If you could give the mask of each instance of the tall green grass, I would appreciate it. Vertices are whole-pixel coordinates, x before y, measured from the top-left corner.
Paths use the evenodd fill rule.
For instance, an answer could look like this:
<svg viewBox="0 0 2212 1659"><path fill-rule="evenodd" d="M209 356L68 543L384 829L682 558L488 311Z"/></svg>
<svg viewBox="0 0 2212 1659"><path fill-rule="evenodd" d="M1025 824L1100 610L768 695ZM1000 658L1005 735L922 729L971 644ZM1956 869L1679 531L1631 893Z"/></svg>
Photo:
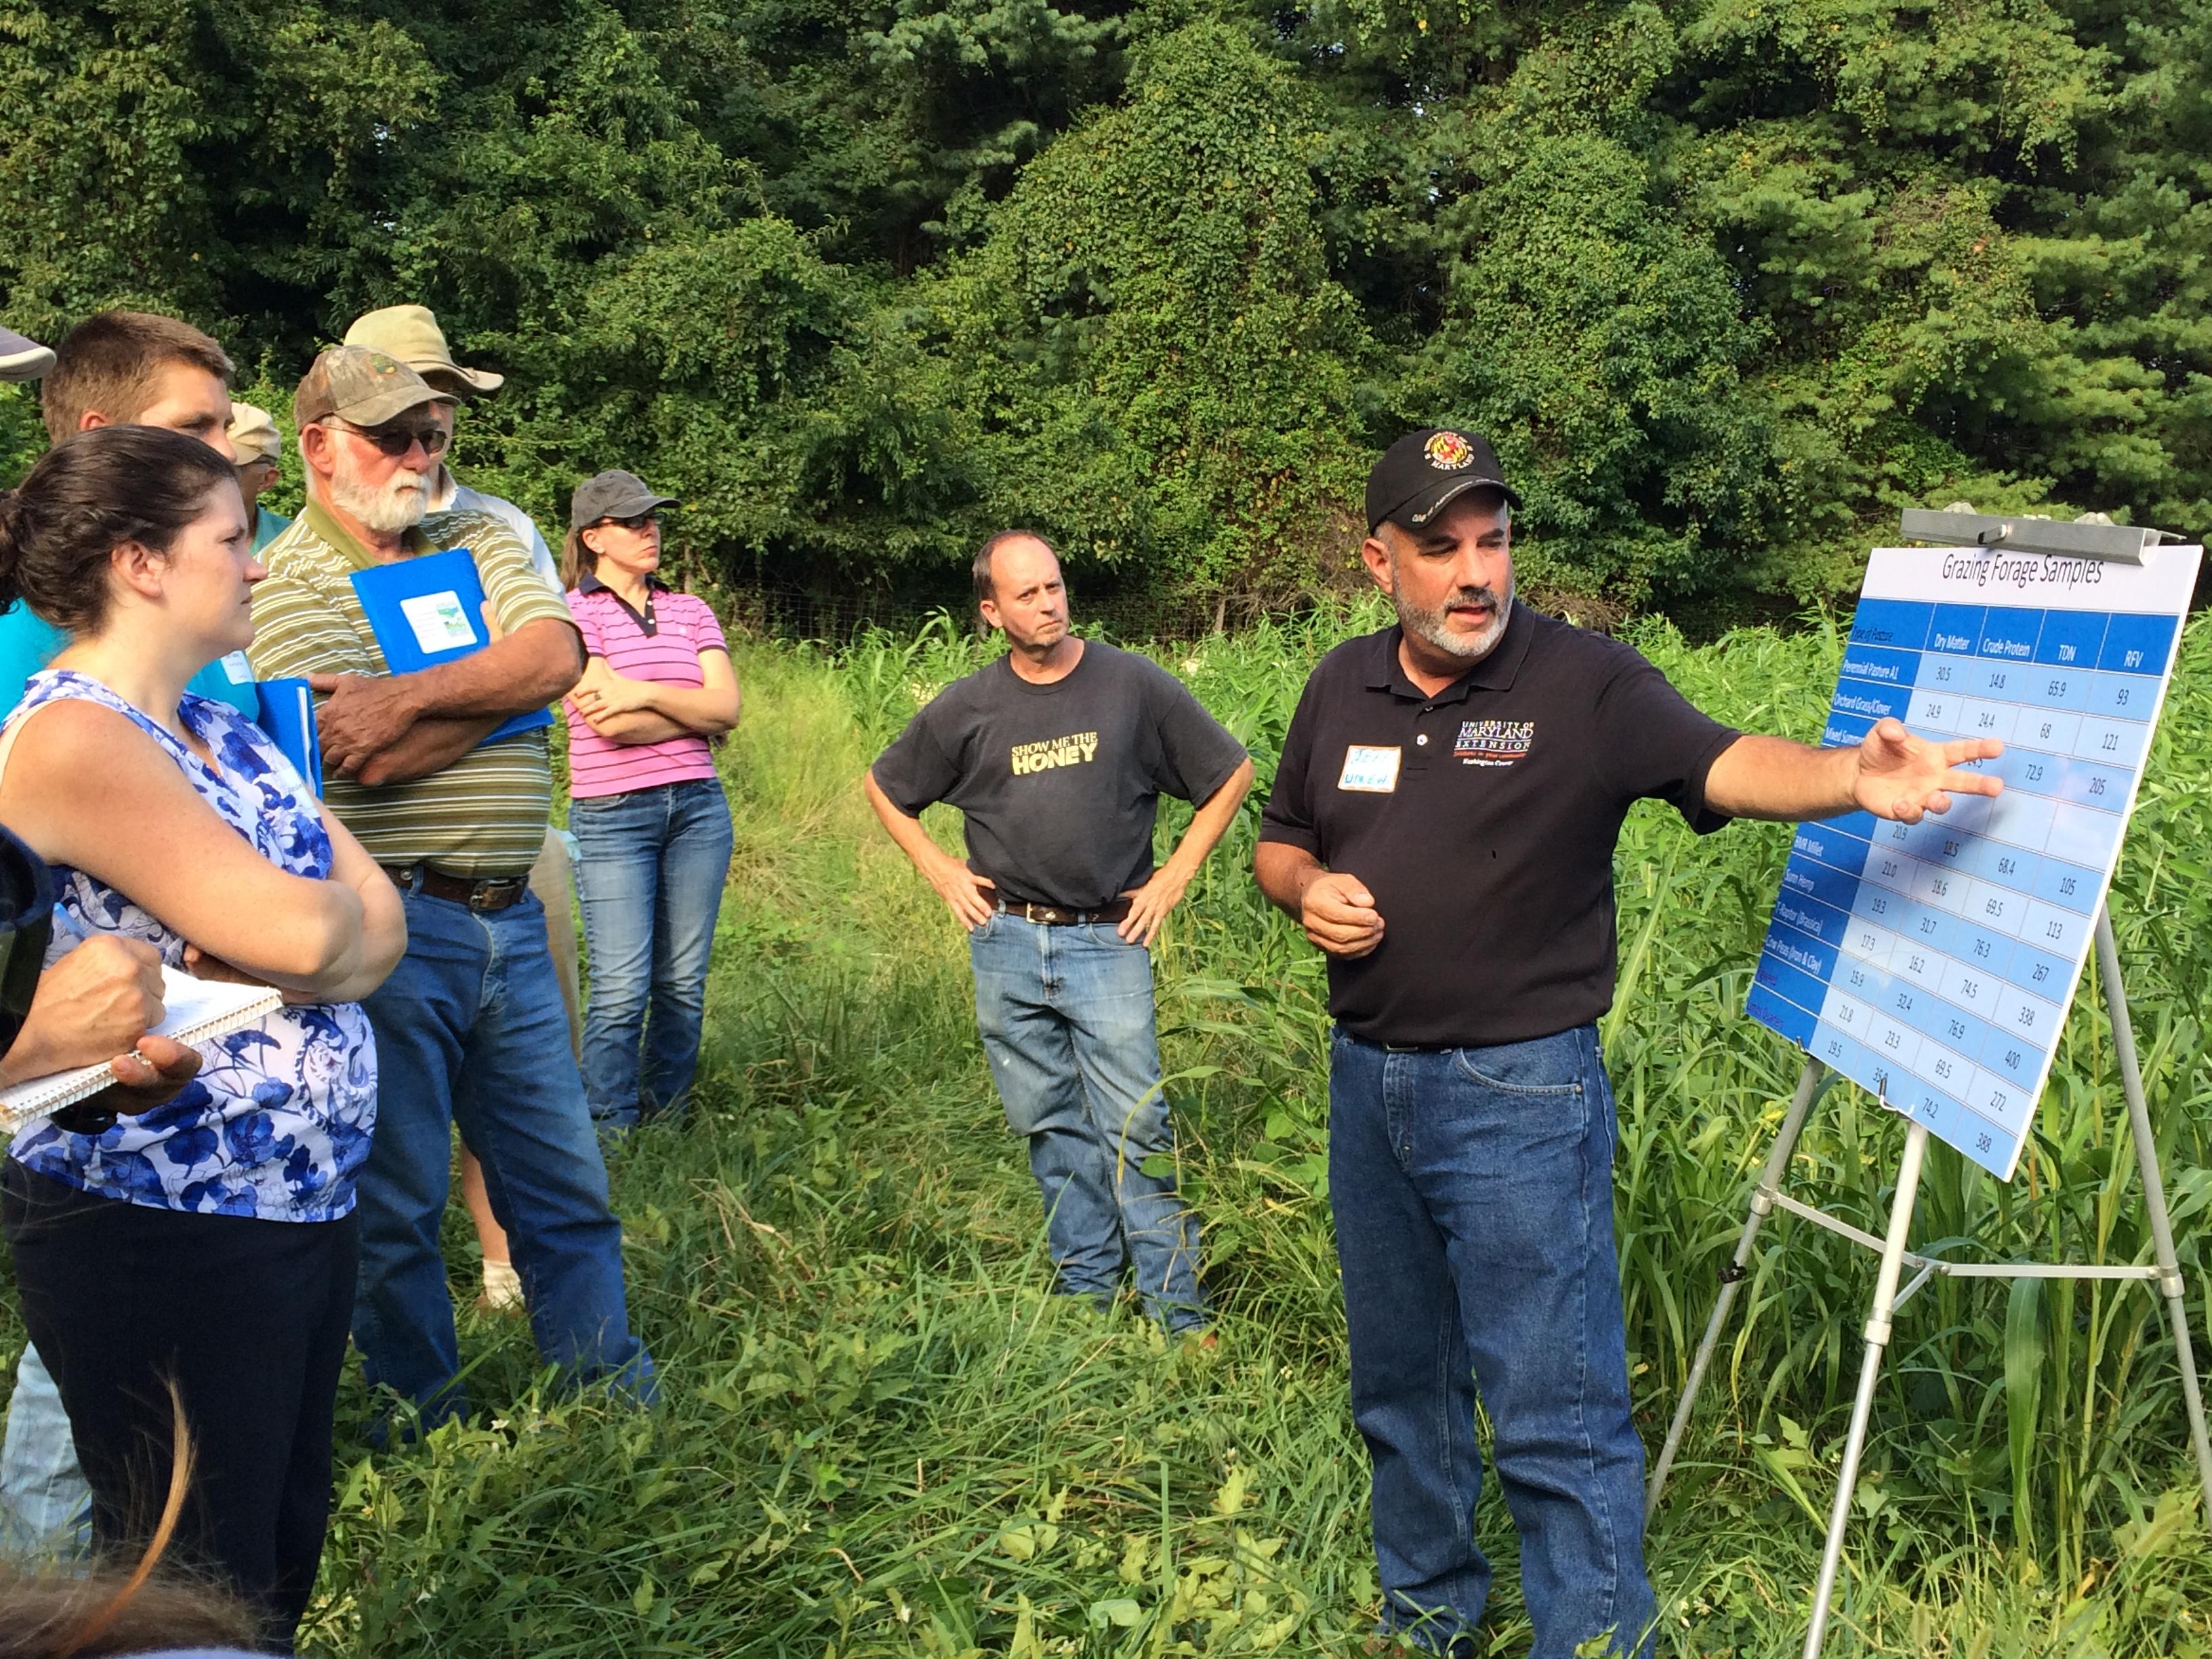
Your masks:
<svg viewBox="0 0 2212 1659"><path fill-rule="evenodd" d="M1312 951L1258 898L1247 873L1258 806L1307 666L1370 611L1203 642L1165 659L1255 751L1261 787L1165 933L1156 956L1186 1185L1203 1212L1224 1339L1218 1354L1170 1345L1126 1308L1103 1317L1049 1298L1035 1193L980 1062L958 930L868 817L854 784L874 750L983 647L950 623L829 655L780 647L741 651L747 716L725 760L739 840L715 953L702 1110L688 1127L642 1132L614 1163L637 1316L664 1365L665 1402L645 1416L550 1390L518 1325L471 1322L464 1335L479 1419L392 1452L348 1444L313 1641L354 1656L1121 1656L1354 1653L1374 1613L1363 1452L1350 1426L1323 1158L1323 975ZM1971 1656L2205 1654L2212 1574L2159 1306L2142 1286L2009 1287L1938 1281L1900 1316L1861 1485L1832 1654ZM1654 1443L1672 1408L1799 1058L1740 1014L1788 830L1744 825L1703 840L1651 806L1632 814L1618 863L1625 976L1606 1039L1622 1116L1618 1218L1639 1415ZM1872 1259L1813 1229L1777 1218L1650 1540L1669 1655L1794 1654L1858 1358ZM2191 629L2114 902L2200 1340L2207 1330L2202 1239L2212 1115L2201 1011L2212 959L2212 891L2198 831L2212 779L2212 627ZM2018 1180L2002 1187L1942 1149L1932 1156L1913 1238L2021 1258L2148 1259L2109 1036L2085 986ZM1745 632L1697 651L1661 629L1638 641L1704 707L1747 726L1813 733L1833 680L1837 637ZM1903 1126L1843 1088L1818 1111L1796 1158L1792 1187L1879 1231ZM1492 1652L1526 1651L1510 1525L1492 1490L1478 1528L1502 1571L1486 1632ZM470 1297L474 1249L458 1218L447 1236L458 1297Z"/></svg>

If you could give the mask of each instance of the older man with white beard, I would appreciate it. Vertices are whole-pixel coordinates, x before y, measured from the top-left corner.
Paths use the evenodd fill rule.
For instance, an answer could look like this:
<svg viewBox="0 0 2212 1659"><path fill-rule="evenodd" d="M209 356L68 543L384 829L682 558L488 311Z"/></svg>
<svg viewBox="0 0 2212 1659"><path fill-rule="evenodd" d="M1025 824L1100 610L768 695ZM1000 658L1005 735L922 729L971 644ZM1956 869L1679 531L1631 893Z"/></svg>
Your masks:
<svg viewBox="0 0 2212 1659"><path fill-rule="evenodd" d="M653 1393L653 1360L629 1328L619 1229L571 1048L541 906L526 881L548 830L551 777L544 730L486 741L510 716L543 708L573 685L582 668L580 641L566 605L533 572L528 551L499 518L474 511L427 514L428 493L452 428L431 408L443 397L409 366L374 349L339 346L320 355L295 396L307 498L299 519L261 555L270 574L254 591L252 661L260 677L304 675L319 695L327 804L386 869L404 895L410 944L399 968L368 1001L380 1066L378 1134L359 1186L362 1264L353 1333L369 1379L417 1403L431 1422L464 1411L454 1322L440 1244L456 1121L483 1164L493 1212L507 1231L542 1355L579 1379L604 1378L641 1398ZM435 550L466 547L477 566L495 638L475 654L414 673L392 674L354 586L354 574Z"/></svg>

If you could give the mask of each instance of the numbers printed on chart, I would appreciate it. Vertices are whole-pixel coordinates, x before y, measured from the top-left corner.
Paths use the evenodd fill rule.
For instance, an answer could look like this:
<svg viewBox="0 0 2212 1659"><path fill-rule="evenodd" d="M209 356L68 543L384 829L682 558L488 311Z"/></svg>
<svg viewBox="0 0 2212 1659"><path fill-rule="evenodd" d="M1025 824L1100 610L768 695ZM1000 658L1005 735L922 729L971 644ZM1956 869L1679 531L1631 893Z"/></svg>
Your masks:
<svg viewBox="0 0 2212 1659"><path fill-rule="evenodd" d="M1997 798L1954 797L1951 810L1910 825L1857 812L1829 823L1798 825L1750 995L1747 1012L1987 1169L2010 1175L2076 989L2134 800L2202 555L2197 548L2160 547L2136 565L2101 565L2093 582L2062 583L2027 560L2013 577L1990 580L1988 560L1930 549L1880 550L1872 556L1822 740L1855 744L1880 718L1894 717L1927 740L1994 737L2004 752L1973 764L2003 784Z"/></svg>

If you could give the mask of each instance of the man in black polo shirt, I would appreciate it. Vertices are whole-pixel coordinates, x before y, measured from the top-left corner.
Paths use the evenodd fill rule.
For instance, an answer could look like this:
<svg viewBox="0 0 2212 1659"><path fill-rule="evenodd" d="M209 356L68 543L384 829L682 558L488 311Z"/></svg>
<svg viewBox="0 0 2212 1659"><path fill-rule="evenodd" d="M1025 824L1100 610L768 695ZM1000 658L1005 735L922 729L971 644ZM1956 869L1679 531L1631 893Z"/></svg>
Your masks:
<svg viewBox="0 0 2212 1659"><path fill-rule="evenodd" d="M1492 1576L1470 1528L1482 1473L1474 1436L1477 1386L1493 1424L1495 1462L1517 1529L1535 1659L1563 1659L1609 1631L1615 1653L1648 1653L1655 1610L1642 1553L1643 1451L1631 1418L1622 1305L1610 1224L1615 1121L1595 1024L1610 1004L1616 966L1612 855L1627 807L1643 797L1668 800L1700 834L1739 816L1796 821L1860 811L1912 823L1958 793L1996 794L1998 781L1954 769L2000 752L1988 739L1928 744L1886 720L1855 750L1821 750L1731 731L1694 710L1637 651L1516 605L1509 544L1514 495L1482 438L1431 428L1395 442L1370 473L1364 562L1395 605L1399 625L1338 647L1313 671L1289 730L1255 860L1259 884L1328 955L1333 1015L1329 1176L1349 1330L1354 1417L1373 1457L1372 1503L1386 1625L1440 1652L1471 1645Z"/></svg>
<svg viewBox="0 0 2212 1659"><path fill-rule="evenodd" d="M1146 1310L1176 1334L1206 1324L1196 1222L1182 1206L1171 1175L1147 1172L1147 1160L1173 1152L1157 1042L1149 949L1161 925L1237 811L1253 774L1243 747L1170 676L1146 659L1071 635L1059 561L1041 537L1007 531L984 543L973 570L982 617L1007 634L1008 654L942 690L874 763L864 787L878 817L968 929L982 1039L1011 1127L1027 1138L1060 1291L1105 1302L1129 1266ZM1194 820L1168 862L1155 868L1152 852L1158 799L1163 793L1199 804ZM965 814L966 864L939 850L917 820L924 807L942 799Z"/></svg>

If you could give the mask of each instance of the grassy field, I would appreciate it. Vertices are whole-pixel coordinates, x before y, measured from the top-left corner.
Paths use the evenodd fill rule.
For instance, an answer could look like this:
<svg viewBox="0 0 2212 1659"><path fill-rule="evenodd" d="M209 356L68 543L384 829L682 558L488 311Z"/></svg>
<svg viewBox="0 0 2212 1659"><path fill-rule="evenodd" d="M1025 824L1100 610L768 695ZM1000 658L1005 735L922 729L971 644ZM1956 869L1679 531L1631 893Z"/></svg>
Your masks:
<svg viewBox="0 0 2212 1659"><path fill-rule="evenodd" d="M976 660L973 642L945 629L828 658L781 647L741 651L746 720L726 758L738 844L715 951L702 1108L688 1126L641 1132L614 1163L635 1312L665 1370L665 1403L645 1416L552 1393L519 1325L473 1320L464 1329L479 1420L387 1454L346 1444L313 1644L356 1656L1121 1656L1354 1653L1374 1614L1363 1453L1351 1428L1325 1184L1320 964L1248 879L1253 822L1305 668L1355 617L1207 642L1170 660L1259 757L1261 789L1158 948L1162 1023L1188 1190L1205 1218L1224 1340L1211 1355L1169 1344L1126 1306L1106 1316L1049 1298L1036 1194L980 1061L959 933L870 820L854 781L920 701ZM1832 1654L2115 1656L2212 1652L2212 1556L2197 1517L2173 1367L2154 1300L2138 1286L2014 1291L1938 1283L1901 1316L1863 1481ZM1700 841L1651 806L1633 814L1619 858L1624 975L1607 1038L1622 1114L1619 1220L1639 1412L1656 1449L1796 1068L1794 1053L1740 1016L1788 831L1747 825ZM1669 1655L1794 1655L1856 1364L1871 1258L1786 1219L1774 1225L1650 1543ZM2200 1337L2212 1097L2200 1012L2212 966L2212 895L2200 832L2212 786L2212 629L2197 626L2156 753L2115 903ZM1914 1242L1971 1238L2006 1255L2146 1259L2108 1030L2082 996L2019 1179L2002 1188L1938 1148L1923 1192ZM1810 734L1832 684L1837 639L1821 629L1686 650L1662 631L1641 641L1702 704L1739 724ZM1878 1231L1903 1127L1839 1089L1802 1142L1793 1179ZM1502 1572L1486 1630L1493 1652L1526 1651L1510 1524L1492 1486L1479 1527ZM471 1296L475 1249L458 1217L447 1234L457 1295Z"/></svg>

